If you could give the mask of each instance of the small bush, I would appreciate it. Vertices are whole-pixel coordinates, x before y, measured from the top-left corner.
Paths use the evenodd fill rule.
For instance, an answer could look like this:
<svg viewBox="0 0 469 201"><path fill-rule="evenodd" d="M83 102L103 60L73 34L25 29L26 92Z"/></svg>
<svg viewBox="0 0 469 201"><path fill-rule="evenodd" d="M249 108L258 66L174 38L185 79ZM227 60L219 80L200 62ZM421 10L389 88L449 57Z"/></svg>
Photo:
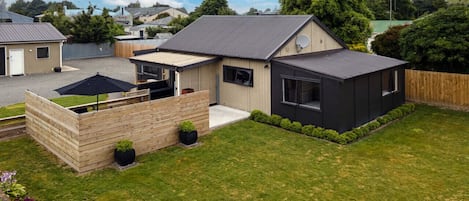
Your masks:
<svg viewBox="0 0 469 201"><path fill-rule="evenodd" d="M192 122L192 121L187 120L182 122L181 122L179 126L179 130L183 132L188 132L186 133L191 132L196 130L196 129L193 123Z"/></svg>
<svg viewBox="0 0 469 201"><path fill-rule="evenodd" d="M313 133L313 137L322 138L324 138L324 134L325 136L324 131L325 129L321 127L318 127L314 128L312 135Z"/></svg>
<svg viewBox="0 0 469 201"><path fill-rule="evenodd" d="M339 139L339 133L336 131L331 129L327 129L323 131L325 139L329 140L330 141L337 142L339 141L338 137Z"/></svg>
<svg viewBox="0 0 469 201"><path fill-rule="evenodd" d="M133 142L129 140L121 140L117 142L116 146L116 150L120 152L125 152L131 150L133 147Z"/></svg>
<svg viewBox="0 0 469 201"><path fill-rule="evenodd" d="M347 142L348 143L355 141L357 139L357 135L353 132L351 131L347 131L349 132L346 132L342 134Z"/></svg>
<svg viewBox="0 0 469 201"><path fill-rule="evenodd" d="M302 127L301 133L302 133L309 136L313 136L313 131L315 127L312 125L306 125Z"/></svg>
<svg viewBox="0 0 469 201"><path fill-rule="evenodd" d="M376 121L378 120L374 120L372 121L367 124L369 130L371 131L376 129L380 127L381 126L380 122Z"/></svg>
<svg viewBox="0 0 469 201"><path fill-rule="evenodd" d="M299 122L295 121L291 123L289 130L294 132L301 133L302 129L302 124Z"/></svg>
<svg viewBox="0 0 469 201"><path fill-rule="evenodd" d="M280 126L280 121L281 123L282 117L280 115L272 114L270 118L271 122L270 120L270 123L275 126Z"/></svg>
<svg viewBox="0 0 469 201"><path fill-rule="evenodd" d="M282 119L280 123L280 127L284 129L289 130L289 129L291 126L291 121L287 118L283 118L285 119Z"/></svg>
<svg viewBox="0 0 469 201"><path fill-rule="evenodd" d="M352 132L358 137L356 138L360 138L366 135L367 133L365 129L362 128L364 127L358 127L360 128L356 128L352 129Z"/></svg>
<svg viewBox="0 0 469 201"><path fill-rule="evenodd" d="M339 135L339 137L337 139L337 143L344 145L347 144L347 140L345 136L343 135Z"/></svg>
<svg viewBox="0 0 469 201"><path fill-rule="evenodd" d="M248 118L257 122L258 122L270 124L271 123L270 120L270 116L259 110L253 110L251 113L250 117Z"/></svg>

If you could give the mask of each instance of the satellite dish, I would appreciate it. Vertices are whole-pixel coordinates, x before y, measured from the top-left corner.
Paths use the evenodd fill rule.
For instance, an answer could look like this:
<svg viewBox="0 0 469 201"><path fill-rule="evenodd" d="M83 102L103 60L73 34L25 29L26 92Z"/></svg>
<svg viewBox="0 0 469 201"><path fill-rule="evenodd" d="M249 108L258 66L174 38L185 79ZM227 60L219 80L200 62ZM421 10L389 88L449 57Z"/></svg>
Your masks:
<svg viewBox="0 0 469 201"><path fill-rule="evenodd" d="M308 36L304 35L299 35L298 37L297 35L296 42L297 51L299 52L303 49L307 47L310 43L310 40Z"/></svg>

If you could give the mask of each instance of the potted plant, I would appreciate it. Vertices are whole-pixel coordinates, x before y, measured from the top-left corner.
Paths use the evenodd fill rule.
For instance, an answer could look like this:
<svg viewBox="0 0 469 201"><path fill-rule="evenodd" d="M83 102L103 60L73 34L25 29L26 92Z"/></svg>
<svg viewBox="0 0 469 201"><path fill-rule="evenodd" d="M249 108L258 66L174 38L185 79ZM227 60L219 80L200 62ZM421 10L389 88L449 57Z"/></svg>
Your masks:
<svg viewBox="0 0 469 201"><path fill-rule="evenodd" d="M187 120L180 123L179 128L179 136L180 142L186 145L190 145L195 143L197 140L198 136L197 131L195 127L192 122L192 121Z"/></svg>
<svg viewBox="0 0 469 201"><path fill-rule="evenodd" d="M131 164L135 161L135 151L133 148L133 142L129 140L121 140L116 143L116 148L114 151L114 157L116 162L121 166L125 166Z"/></svg>

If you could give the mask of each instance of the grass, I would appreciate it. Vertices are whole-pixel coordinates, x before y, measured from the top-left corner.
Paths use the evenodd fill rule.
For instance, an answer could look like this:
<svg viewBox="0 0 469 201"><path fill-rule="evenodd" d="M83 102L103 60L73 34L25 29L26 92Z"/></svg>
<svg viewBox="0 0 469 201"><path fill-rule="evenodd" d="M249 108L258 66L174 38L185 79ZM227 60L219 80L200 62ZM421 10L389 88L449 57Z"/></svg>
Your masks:
<svg viewBox="0 0 469 201"><path fill-rule="evenodd" d="M50 100L64 107L68 107L71 106L84 104L89 103L96 102L96 96L68 96L64 97L54 98ZM23 103L16 103L18 104L7 105L9 106L0 107L0 118L15 116L24 114L25 112L25 104ZM102 101L106 100L108 96L106 95L100 95L98 100Z"/></svg>
<svg viewBox="0 0 469 201"><path fill-rule="evenodd" d="M209 135L200 139L202 145L191 149L172 147L138 157L139 166L120 172L113 169L100 170L83 176L78 176L69 168L60 164L55 158L32 140L26 137L6 142L0 142L0 167L5 170L18 170L18 183L25 184L32 196L39 200L281 200L286 199L295 200L469 200L469 123L469 114L419 105L416 112L364 139L351 145L343 146L315 139L251 121L244 121L214 131Z"/></svg>

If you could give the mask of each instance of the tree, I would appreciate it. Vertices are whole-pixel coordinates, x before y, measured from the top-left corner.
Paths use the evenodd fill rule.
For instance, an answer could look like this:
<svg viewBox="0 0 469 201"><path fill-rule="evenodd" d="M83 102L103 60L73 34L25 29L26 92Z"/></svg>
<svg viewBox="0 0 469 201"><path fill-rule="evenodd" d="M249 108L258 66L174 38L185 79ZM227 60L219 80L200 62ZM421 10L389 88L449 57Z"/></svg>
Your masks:
<svg viewBox="0 0 469 201"><path fill-rule="evenodd" d="M131 3L126 7L131 8L141 8L140 2L138 0L134 3Z"/></svg>
<svg viewBox="0 0 469 201"><path fill-rule="evenodd" d="M405 20L414 19L415 17L416 8L415 7L411 0L393 0L391 1L392 5L392 19L403 20ZM367 5L370 9L374 15L376 20L389 20L390 4L390 0L367 0Z"/></svg>
<svg viewBox="0 0 469 201"><path fill-rule="evenodd" d="M446 8L447 6L447 4L445 0L414 0L414 4L417 10L416 13L417 17L422 16L422 15L432 13L436 11L441 8Z"/></svg>
<svg viewBox="0 0 469 201"><path fill-rule="evenodd" d="M69 35L72 23L69 17L65 16L63 12L64 11L53 11L49 10L44 13L44 17L42 17L41 21L44 22L49 22L56 28L64 35ZM56 14L53 13L56 12Z"/></svg>
<svg viewBox="0 0 469 201"><path fill-rule="evenodd" d="M364 43L371 35L370 19L372 19L373 15L366 5L365 0L349 0L351 1L335 0L307 1L303 0L302 1L292 0L280 0L281 6L281 13L294 15L299 14L313 14L317 17L339 37L349 44L360 43Z"/></svg>
<svg viewBox="0 0 469 201"><path fill-rule="evenodd" d="M251 7L247 13L244 15L257 15L259 12L260 11L256 9Z"/></svg>
<svg viewBox="0 0 469 201"><path fill-rule="evenodd" d="M401 30L409 26L410 25L397 25L399 26L395 26L391 27L385 32L376 36L375 39L371 44L372 49L376 54L380 55L394 58L398 59L402 59L400 53L399 39Z"/></svg>
<svg viewBox="0 0 469 201"><path fill-rule="evenodd" d="M29 2L26 8L27 11L26 16L33 17L34 17L37 15L41 14L48 9L48 6L44 1L40 0L31 0L33 1Z"/></svg>
<svg viewBox="0 0 469 201"><path fill-rule="evenodd" d="M159 14L153 19L153 21L167 17L168 17L171 15L166 12L164 12Z"/></svg>
<svg viewBox="0 0 469 201"><path fill-rule="evenodd" d="M204 0L198 8L197 6L193 12L189 14L189 16L184 18L180 17L174 19L168 24L173 27L170 31L173 33L176 33L203 15L236 15L236 12L230 8L228 6L227 0Z"/></svg>
<svg viewBox="0 0 469 201"><path fill-rule="evenodd" d="M48 5L48 9L46 10L53 11L58 11L63 12L63 8L66 7L68 8L66 9L77 9L78 7L72 2L67 1L64 1L60 2L49 2Z"/></svg>
<svg viewBox="0 0 469 201"><path fill-rule="evenodd" d="M469 7L461 6L452 6L447 9L441 9L434 13L417 20L413 24L407 28L402 30L399 44L401 48L401 55L404 59L413 63L417 68L429 70L452 72L462 72L469 73L469 11Z"/></svg>
<svg viewBox="0 0 469 201"><path fill-rule="evenodd" d="M73 17L73 21L70 32L74 36L73 38L74 42L83 43L93 42L98 43L109 42L113 43L115 41L114 36L121 35L125 33L122 26L118 24L114 23L113 18L109 14L108 10L104 9L102 15L93 15L94 8L89 5L87 12L84 12L81 14Z"/></svg>
<svg viewBox="0 0 469 201"><path fill-rule="evenodd" d="M28 3L23 0L16 0L15 3L12 3L9 8L8 10L12 12L14 12L23 15L27 15L27 9Z"/></svg>

